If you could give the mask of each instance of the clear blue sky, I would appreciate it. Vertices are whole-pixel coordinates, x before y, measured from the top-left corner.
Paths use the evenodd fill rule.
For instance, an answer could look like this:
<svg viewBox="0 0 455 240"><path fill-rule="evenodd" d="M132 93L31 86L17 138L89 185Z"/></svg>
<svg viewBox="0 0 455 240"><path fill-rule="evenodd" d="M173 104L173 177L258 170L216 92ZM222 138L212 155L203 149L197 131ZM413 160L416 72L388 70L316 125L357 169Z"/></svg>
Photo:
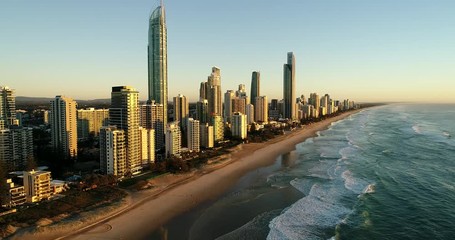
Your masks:
<svg viewBox="0 0 455 240"><path fill-rule="evenodd" d="M273 98L282 98L282 70L287 51L293 51L296 57L297 94L308 96L310 92L329 93L336 98L349 98L360 101L410 101L455 102L455 1L430 0L214 0L165 0L168 35L169 100L181 92L193 101L197 99L200 82L206 80L213 66L221 67L222 74L222 91L236 89L238 84L245 83L249 92L252 70L261 70L261 94ZM147 38L149 13L159 2L155 0L0 0L0 85L7 85L16 90L16 95L50 97L61 94L78 99L110 98L111 85L130 85L139 89L141 100L147 97Z"/></svg>

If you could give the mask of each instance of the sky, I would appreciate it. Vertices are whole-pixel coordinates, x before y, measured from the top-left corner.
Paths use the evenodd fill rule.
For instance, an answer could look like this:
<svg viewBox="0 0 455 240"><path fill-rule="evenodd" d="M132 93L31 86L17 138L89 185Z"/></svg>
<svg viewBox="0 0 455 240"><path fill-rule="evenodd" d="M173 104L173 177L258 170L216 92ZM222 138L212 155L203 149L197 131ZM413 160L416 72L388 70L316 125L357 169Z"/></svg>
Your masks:
<svg viewBox="0 0 455 240"><path fill-rule="evenodd" d="M194 102L198 98L200 82L207 80L213 65L221 68L222 93L230 89L236 90L239 84L245 84L249 93L252 71L261 71L261 95L281 99L283 86L283 65L286 61L287 52L294 52L296 60L296 94L308 97L310 93L329 94L336 99L348 98L360 102L391 101L435 102L455 102L455 0L224 0L164 0L168 35L168 75L169 100L181 93ZM0 0L0 85L6 85L16 90L16 96L52 97L56 95L64 95L77 99L89 99L110 98L111 86L124 85L133 86L139 90L141 99L147 99L147 41L149 13L159 4L159 0Z"/></svg>

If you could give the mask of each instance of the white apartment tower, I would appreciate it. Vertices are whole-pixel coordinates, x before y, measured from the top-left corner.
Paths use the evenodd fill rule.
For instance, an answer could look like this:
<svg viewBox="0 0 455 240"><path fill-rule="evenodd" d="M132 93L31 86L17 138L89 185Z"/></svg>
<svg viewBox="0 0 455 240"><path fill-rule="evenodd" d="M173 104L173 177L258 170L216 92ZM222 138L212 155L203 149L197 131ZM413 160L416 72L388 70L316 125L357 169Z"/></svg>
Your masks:
<svg viewBox="0 0 455 240"><path fill-rule="evenodd" d="M246 139L247 137L247 122L246 115L238 112L237 112L233 114L232 127L232 136L237 137L241 139Z"/></svg>
<svg viewBox="0 0 455 240"><path fill-rule="evenodd" d="M126 148L125 131L117 128L116 126L109 126L105 127L102 127L100 131L99 142L100 140L100 165L101 171L105 174L111 174L115 176L122 177L126 174Z"/></svg>
<svg viewBox="0 0 455 240"><path fill-rule="evenodd" d="M188 149L192 152L199 152L200 150L200 122L189 117L187 125L188 127L187 131L187 135Z"/></svg>
<svg viewBox="0 0 455 240"><path fill-rule="evenodd" d="M165 150L166 148L166 156L169 157L175 155L173 156L177 156L180 154L181 150L181 132L177 122L173 122L168 124L166 131L165 138L166 145Z"/></svg>

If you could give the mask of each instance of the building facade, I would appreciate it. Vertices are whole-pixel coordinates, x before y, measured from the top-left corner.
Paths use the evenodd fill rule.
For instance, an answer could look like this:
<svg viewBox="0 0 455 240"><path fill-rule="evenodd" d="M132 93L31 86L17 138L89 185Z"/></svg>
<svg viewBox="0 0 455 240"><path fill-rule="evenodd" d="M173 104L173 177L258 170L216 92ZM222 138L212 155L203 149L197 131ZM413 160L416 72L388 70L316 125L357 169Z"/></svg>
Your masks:
<svg viewBox="0 0 455 240"><path fill-rule="evenodd" d="M256 97L260 96L260 73L259 71L255 71L252 73L251 88L251 92L250 96L251 100L251 102L256 108L255 101Z"/></svg>
<svg viewBox="0 0 455 240"><path fill-rule="evenodd" d="M168 71L167 62L167 30L165 16L165 10L164 5L161 3L152 13L149 20L148 43L148 94L149 92L148 101L154 101L159 104L163 104L163 115L164 117L163 126L166 126L168 117L167 113L168 99L168 76L167 69Z"/></svg>
<svg viewBox="0 0 455 240"><path fill-rule="evenodd" d="M200 122L189 117L187 127L188 125L187 134L187 139L188 147L189 151L194 152L199 152L200 150Z"/></svg>
<svg viewBox="0 0 455 240"><path fill-rule="evenodd" d="M101 171L105 174L111 174L120 178L125 176L127 170L126 167L126 146L125 131L117 128L116 126L108 126L106 127L102 127L100 131L99 142L100 140L100 167Z"/></svg>
<svg viewBox="0 0 455 240"><path fill-rule="evenodd" d="M283 67L283 88L284 108L283 110L284 116L282 117L290 119L295 119L295 105L296 99L295 90L295 55L290 51L287 55L287 63Z"/></svg>
<svg viewBox="0 0 455 240"><path fill-rule="evenodd" d="M42 200L49 199L51 196L51 172L45 171L37 171L31 170L33 171L25 171L23 176L24 178L24 187L26 195L27 202L38 202Z"/></svg>
<svg viewBox="0 0 455 240"><path fill-rule="evenodd" d="M257 96L255 100L256 104L255 111L255 121L258 122L264 122L264 123L268 122L268 103L267 96Z"/></svg>
<svg viewBox="0 0 455 240"><path fill-rule="evenodd" d="M246 115L238 112L237 112L233 114L232 127L232 136L235 137L242 139L246 139L247 137L247 122Z"/></svg>
<svg viewBox="0 0 455 240"><path fill-rule="evenodd" d="M61 153L66 157L74 158L77 157L77 109L76 111L77 103L73 99L63 96L56 96L54 100L51 101L50 107L51 111L50 113L51 135L52 145L55 150Z"/></svg>
<svg viewBox="0 0 455 240"><path fill-rule="evenodd" d="M87 139L91 136L98 138L101 127L108 125L109 113L109 109L99 109L89 108L87 109L81 109L77 110L77 119L78 139Z"/></svg>
<svg viewBox="0 0 455 240"><path fill-rule="evenodd" d="M166 148L165 146L166 152L166 156L168 157L175 156L179 156L181 152L181 133L180 128L177 123L178 122L172 122L167 125L165 137L166 141Z"/></svg>

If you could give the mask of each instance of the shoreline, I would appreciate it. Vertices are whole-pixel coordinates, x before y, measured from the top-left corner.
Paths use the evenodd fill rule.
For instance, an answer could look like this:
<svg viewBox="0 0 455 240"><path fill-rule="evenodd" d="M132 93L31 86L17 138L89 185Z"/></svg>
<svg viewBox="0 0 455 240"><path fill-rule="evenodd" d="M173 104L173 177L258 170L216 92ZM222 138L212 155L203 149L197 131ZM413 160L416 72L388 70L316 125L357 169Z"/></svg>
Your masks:
<svg viewBox="0 0 455 240"><path fill-rule="evenodd" d="M129 205L103 216L98 220L86 223L85 227L77 229L63 229L58 231L44 231L32 233L22 233L12 236L12 239L17 239L31 237L42 239L87 239L112 238L127 238L131 236L138 238L144 238L151 232L157 229L174 218L198 206L202 203L217 198L237 183L239 179L250 171L273 164L280 155L295 149L295 145L317 135L317 132L327 129L333 123L363 110L359 109L341 114L303 127L263 143L256 143L242 144L230 150L229 154L220 157L229 159L209 164L200 169L179 175L170 174L154 179L149 182L154 188L129 194L131 198ZM55 235L61 233L60 237Z"/></svg>

